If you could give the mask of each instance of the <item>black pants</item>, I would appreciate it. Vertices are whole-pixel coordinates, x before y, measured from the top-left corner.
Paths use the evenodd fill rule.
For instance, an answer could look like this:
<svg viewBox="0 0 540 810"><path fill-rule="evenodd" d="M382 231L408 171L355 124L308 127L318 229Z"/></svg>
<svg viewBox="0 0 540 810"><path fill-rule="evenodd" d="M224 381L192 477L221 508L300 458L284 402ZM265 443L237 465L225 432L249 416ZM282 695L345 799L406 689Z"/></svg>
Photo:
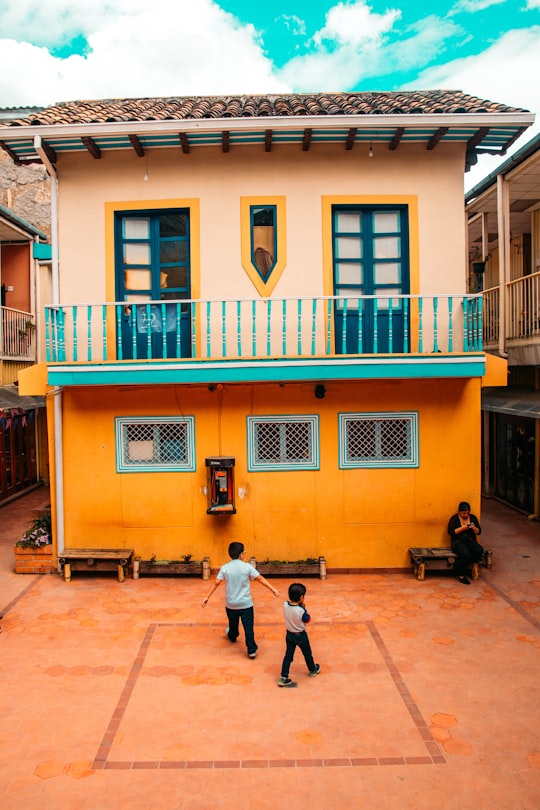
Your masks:
<svg viewBox="0 0 540 810"><path fill-rule="evenodd" d="M248 654L255 653L258 648L254 636L254 611L253 607L246 608L237 610L226 607L226 611L229 622L228 636L231 642L235 642L239 635L239 623L241 620L244 630L247 650Z"/></svg>
<svg viewBox="0 0 540 810"><path fill-rule="evenodd" d="M454 567L454 571L458 577L465 576L469 567L473 563L478 562L482 558L484 551L483 547L478 542L468 539L462 539L452 544L452 550L456 553L457 557Z"/></svg>
<svg viewBox="0 0 540 810"><path fill-rule="evenodd" d="M287 630L286 635L286 652L283 661L281 671L281 677L288 678L290 667L294 658L296 647L299 647L303 654L307 667L310 672L314 671L316 667L313 657L307 632L293 633Z"/></svg>

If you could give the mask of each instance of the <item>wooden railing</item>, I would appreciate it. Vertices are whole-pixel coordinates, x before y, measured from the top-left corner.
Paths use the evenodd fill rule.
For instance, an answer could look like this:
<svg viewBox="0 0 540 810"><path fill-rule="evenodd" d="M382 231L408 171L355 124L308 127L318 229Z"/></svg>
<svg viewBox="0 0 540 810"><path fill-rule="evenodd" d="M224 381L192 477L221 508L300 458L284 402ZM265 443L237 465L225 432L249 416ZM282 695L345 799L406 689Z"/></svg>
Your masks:
<svg viewBox="0 0 540 810"><path fill-rule="evenodd" d="M506 320L504 339L510 341L532 341L537 342L540 338L540 271L532 274L513 280L506 285L504 303ZM486 347L498 346L499 338L500 316L500 287L493 287L483 292L483 342Z"/></svg>
<svg viewBox="0 0 540 810"><path fill-rule="evenodd" d="M17 361L26 360L36 360L35 319L31 313L6 307L0 307L0 359Z"/></svg>
<svg viewBox="0 0 540 810"><path fill-rule="evenodd" d="M95 363L110 360L147 360L191 358L197 359L310 357L349 354L419 354L477 352L482 351L482 296L329 296L281 299L167 300L140 303L124 302L67 305L45 308L47 362Z"/></svg>

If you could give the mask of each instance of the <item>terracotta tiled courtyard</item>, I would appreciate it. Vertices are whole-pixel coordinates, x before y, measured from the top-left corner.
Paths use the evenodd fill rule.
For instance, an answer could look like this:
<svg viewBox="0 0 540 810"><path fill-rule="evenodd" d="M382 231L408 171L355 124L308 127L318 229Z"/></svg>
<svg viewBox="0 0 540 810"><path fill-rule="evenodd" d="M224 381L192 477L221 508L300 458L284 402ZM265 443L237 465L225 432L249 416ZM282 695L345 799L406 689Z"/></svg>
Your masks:
<svg viewBox="0 0 540 810"><path fill-rule="evenodd" d="M27 525L33 508L49 501L47 490L41 489L0 508L0 608L4 615L0 640L0 808L188 810L284 810L295 807L334 810L425 808L524 810L540 808L540 525L492 500L483 503L483 543L493 550L494 566L468 587L444 574L429 574L419 583L411 573L328 576L327 580L308 579L306 603L313 617L309 632L321 676L309 679L298 653L291 671L298 689L276 688L284 649L281 605L289 580L275 580L280 599L254 584L258 657L250 661L241 638L233 647L224 636L223 592L218 591L204 610L200 605L209 585L201 579L144 577L119 583L114 575L74 573L70 584L57 575L14 575L12 545Z"/></svg>

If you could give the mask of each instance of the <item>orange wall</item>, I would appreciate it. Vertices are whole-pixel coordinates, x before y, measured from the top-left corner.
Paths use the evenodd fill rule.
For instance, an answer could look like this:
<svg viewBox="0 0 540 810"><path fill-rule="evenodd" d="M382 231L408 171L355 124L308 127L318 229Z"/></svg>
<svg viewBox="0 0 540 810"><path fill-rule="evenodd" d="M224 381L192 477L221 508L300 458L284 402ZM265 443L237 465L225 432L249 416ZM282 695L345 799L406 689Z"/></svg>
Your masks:
<svg viewBox="0 0 540 810"><path fill-rule="evenodd" d="M13 286L13 292L6 291L6 306L27 312L31 311L30 284L30 258L31 242L20 245L4 245L0 246L1 254L1 276L2 282L6 287Z"/></svg>

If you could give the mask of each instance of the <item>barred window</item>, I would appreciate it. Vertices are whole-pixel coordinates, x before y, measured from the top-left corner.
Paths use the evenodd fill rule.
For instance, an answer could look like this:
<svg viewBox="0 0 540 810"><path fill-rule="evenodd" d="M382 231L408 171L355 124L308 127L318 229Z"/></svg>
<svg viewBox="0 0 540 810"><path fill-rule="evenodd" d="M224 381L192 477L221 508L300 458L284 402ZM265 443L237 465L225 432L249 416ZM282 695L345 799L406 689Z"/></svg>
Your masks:
<svg viewBox="0 0 540 810"><path fill-rule="evenodd" d="M392 414L383 413L363 414L340 414L339 421L340 468L374 467L378 468L393 467L419 467L418 448L418 414L411 412Z"/></svg>
<svg viewBox="0 0 540 810"><path fill-rule="evenodd" d="M294 416L278 417L258 417L247 417L248 455L248 467L249 471L295 469L319 469L318 416Z"/></svg>
<svg viewBox="0 0 540 810"><path fill-rule="evenodd" d="M194 448L194 417L174 417L158 418L146 417L144 418L116 418L117 471L122 472L161 471L191 471L195 469Z"/></svg>

